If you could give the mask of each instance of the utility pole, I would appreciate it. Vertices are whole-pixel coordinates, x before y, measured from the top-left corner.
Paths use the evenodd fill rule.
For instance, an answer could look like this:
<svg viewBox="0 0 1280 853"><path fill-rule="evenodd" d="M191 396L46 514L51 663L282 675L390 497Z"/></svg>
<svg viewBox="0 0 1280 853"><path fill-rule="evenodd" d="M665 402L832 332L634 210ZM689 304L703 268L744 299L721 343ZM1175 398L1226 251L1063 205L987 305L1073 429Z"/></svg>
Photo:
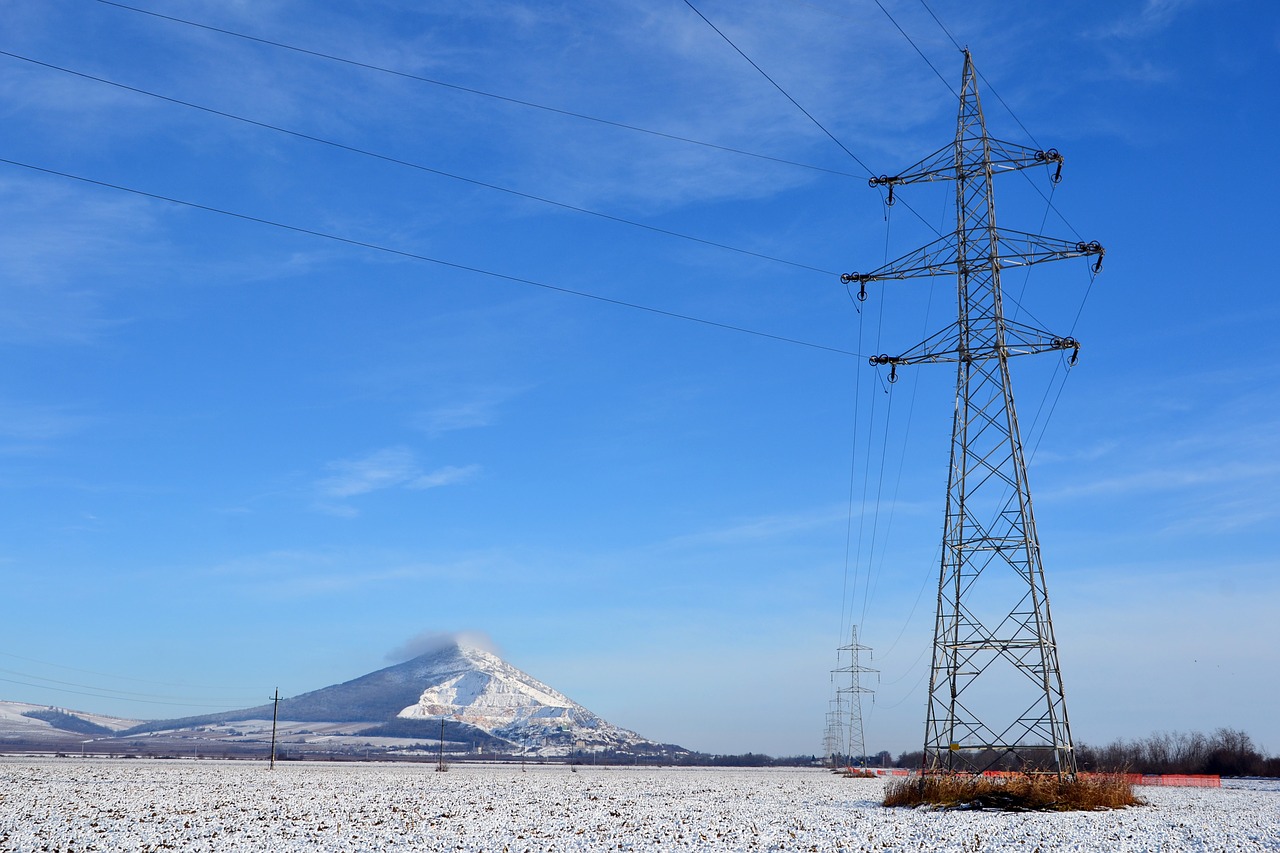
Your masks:
<svg viewBox="0 0 1280 853"><path fill-rule="evenodd" d="M278 705L280 701L279 691L277 687L271 700L273 703L273 717L270 762L269 769L273 770L276 756L276 739L278 712Z"/></svg>
<svg viewBox="0 0 1280 853"><path fill-rule="evenodd" d="M438 763L436 768L436 772L445 772L447 768L444 762L444 744L445 718L442 713L440 720L440 731L439 742Z"/></svg>
<svg viewBox="0 0 1280 853"><path fill-rule="evenodd" d="M841 281L859 284L858 299L865 299L868 282L955 275L959 319L900 356L872 356L871 364L890 367L889 382L896 381L898 366L928 363L956 363L957 382L923 762L925 772L980 771L1005 763L1025 769L1055 769L1060 777L1075 776L1076 764L1009 370L1010 357L1055 351L1075 364L1081 344L1073 338L1055 335L1005 317L1000 280L1002 268L1080 257L1094 258L1093 273L1100 272L1104 250L1098 242L1074 242L996 227L993 179L997 174L1040 166L1053 168L1052 181L1060 181L1063 158L1056 150L1036 150L992 138L987 133L972 58L966 49L955 140L899 174L871 178L870 185L888 188L887 203L893 204L895 187L922 182L955 181L956 230L872 272L845 274Z"/></svg>
<svg viewBox="0 0 1280 853"><path fill-rule="evenodd" d="M865 770L866 762L865 736L861 708L861 694L875 692L861 685L861 675L878 672L860 664L860 652L871 652L870 647L858 644L856 623L851 628L851 640L849 645L840 647L839 651L849 653L849 664L838 668L833 672L849 674L849 687L837 687L837 693L849 695L847 723L847 754L851 765L856 758L861 761L861 765Z"/></svg>

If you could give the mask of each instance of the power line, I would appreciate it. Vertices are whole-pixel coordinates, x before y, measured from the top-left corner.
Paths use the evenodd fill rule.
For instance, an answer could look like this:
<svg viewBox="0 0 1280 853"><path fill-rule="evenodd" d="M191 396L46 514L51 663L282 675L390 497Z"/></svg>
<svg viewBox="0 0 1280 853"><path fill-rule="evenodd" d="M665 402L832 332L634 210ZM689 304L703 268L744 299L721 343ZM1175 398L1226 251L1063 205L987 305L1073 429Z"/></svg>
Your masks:
<svg viewBox="0 0 1280 853"><path fill-rule="evenodd" d="M854 407L852 420L848 494L841 596L841 618L839 636L841 642L846 629L846 618L852 618L852 596L849 590L853 521L854 494L859 456L859 430L862 395L861 391L863 370L856 370L854 376ZM858 313L857 345L861 348L863 344L863 333L865 322L865 313L859 308ZM857 569L855 565L854 572L854 584L857 579Z"/></svg>
<svg viewBox="0 0 1280 853"><path fill-rule="evenodd" d="M975 67L975 71L985 87L993 94L1037 148L1044 148L1036 138L1007 103L999 93L989 82L983 73Z"/></svg>
<svg viewBox="0 0 1280 853"><path fill-rule="evenodd" d="M524 107L689 144L772 162L855 179L862 176L838 170L758 153L655 130L477 89L285 43L280 41L251 35L191 20L168 15L110 0L95 0L104 5L145 15L159 19L325 60L440 87Z"/></svg>
<svg viewBox="0 0 1280 853"><path fill-rule="evenodd" d="M1044 148L1012 108L983 74L975 65L974 71L983 84L995 97L1037 148ZM916 43L882 4L879 0L873 0L895 26L902 35L934 72L952 94L958 96L953 87L928 58ZM1083 240L1079 233L1053 203L1051 195L1047 197L1043 191L1024 170L1023 177L1046 202L1048 206L1079 240ZM964 50L951 31L942 21L925 0L920 0L921 4L956 48L963 52ZM908 209L915 212L908 204Z"/></svg>
<svg viewBox="0 0 1280 853"><path fill-rule="evenodd" d="M187 689L239 689L222 686L202 685L194 685L182 683L156 681L109 673L72 667L47 661L14 654L10 652L0 651L0 656L37 664L67 671L93 675L118 680L130 681L136 683L167 687L175 687Z"/></svg>
<svg viewBox="0 0 1280 853"><path fill-rule="evenodd" d="M104 5L272 47L351 66L548 112L726 152L845 177L857 178L862 177L851 173L707 142L523 100L368 63L203 23L160 13L111 0L95 0ZM799 109L870 175L874 174L868 166L823 126L731 41L690 3L690 7L746 59ZM914 208L904 202L904 206L927 226L937 232Z"/></svg>
<svg viewBox="0 0 1280 853"><path fill-rule="evenodd" d="M108 695L105 691L97 692L91 692L57 687L0 677L0 682L31 687L56 692L85 696L102 699L160 705L186 707L210 707L211 704L216 707L236 707L234 706L223 706L218 703L210 703L201 701L187 702L170 701L158 699L138 698L128 696Z"/></svg>
<svg viewBox="0 0 1280 853"><path fill-rule="evenodd" d="M343 236L162 195L1 157L1 163L138 196L301 234L471 273L667 317L837 354L862 358L867 356L849 350L760 331L582 291L446 260Z"/></svg>
<svg viewBox="0 0 1280 853"><path fill-rule="evenodd" d="M980 70L975 67L975 71L982 82L985 88L993 94L1028 137L1039 148L1043 148L1038 141L999 93L990 83ZM959 51L963 52L964 48L955 37L951 31L943 22L928 4L927 0L919 0L922 6L955 47ZM910 37L899 28L900 32L911 41ZM879 0L875 0L879 6ZM954 89L950 89L954 95ZM916 52L920 52L918 47ZM932 63L929 63L932 69ZM945 84L947 81L943 78ZM948 88L951 88L948 82ZM913 47L916 45L912 42ZM937 73L936 67L934 72ZM882 10L885 8L881 6Z"/></svg>
<svg viewBox="0 0 1280 853"><path fill-rule="evenodd" d="M1035 146L1041 149L1045 148L980 70L975 66L974 70L986 89L995 97ZM1023 173L1024 177L1060 219L1075 235L1079 239L1083 239L1072 225L1058 209L1053 205L1051 196L1046 196L1030 175ZM951 31L928 4L927 0L920 0L921 4L958 51L964 50ZM929 61L901 27L897 28L937 74L937 70ZM949 90L955 93L943 76L939 75ZM875 0L879 7L879 0Z"/></svg>
<svg viewBox="0 0 1280 853"><path fill-rule="evenodd" d="M875 174L866 163L853 152L819 121L740 48L721 30L696 8L690 0L684 0L687 6L730 46L818 128L866 171L867 175L874 178ZM931 230L933 225L908 204L903 203L906 208Z"/></svg>
<svg viewBox="0 0 1280 853"><path fill-rule="evenodd" d="M925 0L920 0L921 4L933 19L948 37L951 42L958 51L963 51L963 46L959 43L950 30L937 16Z"/></svg>
<svg viewBox="0 0 1280 853"><path fill-rule="evenodd" d="M137 697L153 699L177 700L183 699L214 704L237 703L243 701L235 698L215 698L195 700L190 697L175 697L156 694L106 688L75 682L53 679L24 672L6 669L0 669L0 673L6 674L53 684L92 690L117 695L107 698L116 698L132 700Z"/></svg>
<svg viewBox="0 0 1280 853"><path fill-rule="evenodd" d="M958 94L948 81L934 65L927 56L879 0L873 0L898 31L916 51L943 84L954 96L958 98Z"/></svg>
<svg viewBox="0 0 1280 853"><path fill-rule="evenodd" d="M876 488L875 505L867 553L867 569L863 589L863 599L860 620L865 622L868 606L878 585L879 575L875 568L876 546L879 532L880 515L883 502L884 483L889 437L889 431L892 415L893 396L890 392L885 414L884 433L881 439L880 456ZM881 565L883 562L883 553L887 545L881 543ZM886 540L889 531L885 529Z"/></svg>
<svg viewBox="0 0 1280 853"><path fill-rule="evenodd" d="M788 260L655 226L453 173L264 122L92 75L6 51L0 49L0 56L5 56L56 71L223 118L239 122L392 164L409 168L540 203L724 250L831 276L838 273L799 262Z"/></svg>
<svg viewBox="0 0 1280 853"><path fill-rule="evenodd" d="M874 176L874 172L859 158L794 98L753 60L734 43L731 39L695 7L690 0L684 0L685 4L755 69L817 127L866 171L868 176Z"/></svg>

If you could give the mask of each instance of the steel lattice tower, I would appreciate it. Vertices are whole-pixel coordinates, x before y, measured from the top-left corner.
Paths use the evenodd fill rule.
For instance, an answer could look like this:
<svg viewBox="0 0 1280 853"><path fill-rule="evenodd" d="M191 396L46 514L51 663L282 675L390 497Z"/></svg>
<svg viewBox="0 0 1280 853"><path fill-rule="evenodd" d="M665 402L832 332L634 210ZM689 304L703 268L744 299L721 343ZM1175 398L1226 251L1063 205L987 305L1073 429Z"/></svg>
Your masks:
<svg viewBox="0 0 1280 853"><path fill-rule="evenodd" d="M860 664L860 652L871 652L870 647L858 643L856 623L851 630L851 639L848 645L839 647L839 652L849 652L849 663L845 666L839 667L833 672L849 675L848 687L837 687L837 697L845 694L849 695L847 725L847 757L851 765L856 759L865 767L866 759L865 735L861 709L861 695L874 692L861 684L861 675L877 671Z"/></svg>
<svg viewBox="0 0 1280 853"><path fill-rule="evenodd" d="M824 735L824 756L826 760L833 768L838 766L843 758L847 758L848 754L845 745L845 724L846 710L842 695L838 690L835 696L829 703L829 709L826 715L826 721Z"/></svg>
<svg viewBox="0 0 1280 853"><path fill-rule="evenodd" d="M946 180L955 181L956 231L870 273L847 273L841 280L860 285L859 299L865 299L867 282L948 275L956 276L958 320L900 356L879 355L870 363L889 366L891 382L900 364L957 363L957 382L923 762L925 771L981 771L998 765L1053 770L1063 776L1075 775L1076 764L1008 364L1012 356L1057 351L1076 361L1080 343L1005 318L999 277L1003 268L1076 257L1095 257L1094 272L1100 271L1104 250L1097 242L1071 242L997 227L992 182L997 174L1039 166L1054 168L1053 181L1060 180L1063 158L1056 150L1040 151L991 138L987 132L971 56L966 49L955 140L898 175L872 178L871 185L888 188L887 202L892 205L895 186Z"/></svg>

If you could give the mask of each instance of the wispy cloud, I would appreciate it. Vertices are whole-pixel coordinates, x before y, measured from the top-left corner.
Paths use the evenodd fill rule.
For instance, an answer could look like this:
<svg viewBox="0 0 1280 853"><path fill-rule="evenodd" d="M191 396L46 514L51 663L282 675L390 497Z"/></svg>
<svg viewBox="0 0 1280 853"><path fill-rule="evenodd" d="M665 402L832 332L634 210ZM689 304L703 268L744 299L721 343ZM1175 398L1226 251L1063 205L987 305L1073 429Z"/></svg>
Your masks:
<svg viewBox="0 0 1280 853"><path fill-rule="evenodd" d="M429 473L413 478L405 484L406 488L413 489L429 489L466 482L474 477L480 471L480 466L476 465L466 466L446 466Z"/></svg>
<svg viewBox="0 0 1280 853"><path fill-rule="evenodd" d="M1181 14L1198 4L1201 0L1147 0L1139 10L1127 13L1114 20L1085 30L1084 37L1099 44L1101 60L1087 69L1085 77L1097 80L1114 81L1151 85L1166 83L1178 78L1178 69L1143 55L1140 46L1171 26Z"/></svg>
<svg viewBox="0 0 1280 853"><path fill-rule="evenodd" d="M727 526L679 536L665 542L661 547L673 549L704 546L745 545L783 539L842 522L848 517L848 509L844 507L826 507L807 512L789 513L758 517Z"/></svg>
<svg viewBox="0 0 1280 853"><path fill-rule="evenodd" d="M1129 38L1146 36L1164 29L1169 26L1180 13L1196 4L1200 0L1147 0L1136 14L1128 14L1093 31L1093 35L1104 37Z"/></svg>
<svg viewBox="0 0 1280 853"><path fill-rule="evenodd" d="M1075 447L1067 451L1038 450L1031 461L1035 463L1044 465L1064 463L1076 463L1098 460L1116 451L1119 444L1113 440L1105 440Z"/></svg>
<svg viewBox="0 0 1280 853"><path fill-rule="evenodd" d="M454 644L461 644L476 647L498 655L498 648L490 636L482 631L452 631L446 632L430 630L416 635L387 653L386 660L392 663L403 662L419 656L446 648Z"/></svg>
<svg viewBox="0 0 1280 853"><path fill-rule="evenodd" d="M1072 497L1195 488L1202 488L1208 485L1240 482L1244 480L1271 479L1280 474L1280 465L1232 462L1220 464L1204 464L1197 466L1171 465L1159 466L1117 474L1113 476L1082 480L1073 485L1046 492L1054 497Z"/></svg>
<svg viewBox="0 0 1280 853"><path fill-rule="evenodd" d="M393 585L398 588L429 582L435 586L474 582L476 578L507 571L505 558L499 554L478 554L440 558L376 549L278 549L236 557L208 568L204 574L220 579L232 592L250 595L321 596Z"/></svg>
<svg viewBox="0 0 1280 853"><path fill-rule="evenodd" d="M462 483L474 477L481 470L479 465L445 466L432 470L425 470L414 452L406 447L388 447L359 457L334 461L326 466L331 473L315 482L316 493L323 499L340 501L388 489L423 490ZM353 516L357 512L348 505L324 504L321 508L327 512L343 516Z"/></svg>
<svg viewBox="0 0 1280 853"><path fill-rule="evenodd" d="M316 485L320 493L328 497L345 498L402 485L419 476L420 472L415 455L407 448L387 448L353 459L339 460L328 464L331 475L320 480Z"/></svg>
<svg viewBox="0 0 1280 853"><path fill-rule="evenodd" d="M502 56L487 64L476 60L495 45L477 45L455 70L494 67L491 89L528 100L652 129L674 136L764 153L809 150L805 156L856 170L824 134L697 16L683 6L660 10L603 3L587 15L540 7L516 28L507 27ZM537 112L513 113L505 106L500 119L518 141L522 156L497 163L522 188L588 207L655 214L688 204L731 198L764 198L813 181L818 174L658 137L635 134ZM876 79L893 63L894 51L865 48L854 66L833 53L796 47L834 40L833 30L860 33L866 19L831 16L808 8L780 13L775 4L747 1L707 15L798 100L856 147L888 128L899 129L914 106L874 97ZM574 43L579 54L573 63L548 69L536 50L518 50L520 43L538 44L550 38ZM601 68L600 74L582 75L576 70L589 64ZM856 122L851 118L850 100L858 101Z"/></svg>
<svg viewBox="0 0 1280 853"><path fill-rule="evenodd" d="M489 426L497 420L499 409L503 403L517 392L509 389L480 389L446 403L439 404L420 413L414 419L414 424L432 438L449 432Z"/></svg>
<svg viewBox="0 0 1280 853"><path fill-rule="evenodd" d="M111 284L153 260L164 251L162 243L141 244L140 236L154 237L154 219L150 205L132 199L82 194L70 188L24 178L0 178L0 201L11 213L0 239L0 275L5 281L3 306L0 310L0 339L20 343L89 343L106 331L128 321L124 317L112 317L106 305ZM91 277L84 276L87 269L95 271Z"/></svg>
<svg viewBox="0 0 1280 853"><path fill-rule="evenodd" d="M85 429L94 422L94 418L77 412L71 407L0 401L0 453L25 453L44 449L57 440Z"/></svg>
<svg viewBox="0 0 1280 853"><path fill-rule="evenodd" d="M1267 370L1238 379L1238 387L1222 377L1206 377L1202 384L1217 391L1215 406L1185 411L1165 405L1165 399L1180 402L1188 390L1202 383L1201 377L1182 377L1182 389L1152 388L1146 399L1150 406L1136 425L1138 432L1123 439L1109 439L1083 448L1072 458L1046 460L1066 463L1044 466L1043 474L1057 481L1037 493L1044 500L1137 501L1163 533L1262 531L1280 515L1276 483L1280 475L1276 435L1280 435L1280 417L1270 396L1253 390L1272 381Z"/></svg>

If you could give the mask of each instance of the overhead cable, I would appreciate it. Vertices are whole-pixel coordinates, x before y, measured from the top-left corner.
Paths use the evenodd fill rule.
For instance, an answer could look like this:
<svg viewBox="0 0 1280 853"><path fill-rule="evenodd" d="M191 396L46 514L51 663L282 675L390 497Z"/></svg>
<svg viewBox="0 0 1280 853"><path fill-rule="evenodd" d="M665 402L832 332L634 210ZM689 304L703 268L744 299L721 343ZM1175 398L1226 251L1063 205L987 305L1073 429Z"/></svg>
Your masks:
<svg viewBox="0 0 1280 853"><path fill-rule="evenodd" d="M380 73L398 77L520 106L685 143L800 168L853 178L862 177L851 173L708 142L616 121L490 92L293 45L280 41L259 37L110 0L95 0L105 5L204 30L272 47Z"/></svg>
<svg viewBox="0 0 1280 853"><path fill-rule="evenodd" d="M880 9L899 32L915 50L949 91L959 100L959 95L949 82L940 72L927 56L879 0L872 0Z"/></svg>
<svg viewBox="0 0 1280 853"><path fill-rule="evenodd" d="M939 18L925 0L920 0L921 4L946 35L958 51L963 51L963 47L957 40L950 30Z"/></svg>
<svg viewBox="0 0 1280 853"><path fill-rule="evenodd" d="M755 69L817 127L866 171L868 176L873 176L874 172L833 134L741 49L721 30L713 23L689 0L684 0L685 4Z"/></svg>
<svg viewBox="0 0 1280 853"><path fill-rule="evenodd" d="M100 687L76 682L64 681L7 669L0 669L0 673L27 679L33 679L51 684L84 689L112 695L106 698L124 699L130 701L142 701L148 699L156 700L187 701L193 704L235 704L242 703L247 700L232 698L195 699L191 697L178 697Z"/></svg>
<svg viewBox="0 0 1280 853"><path fill-rule="evenodd" d="M1044 148L1023 122L1017 114L975 64L974 70L986 89L992 93L1037 148ZM1026 171L1019 170L1025 180L1046 203L1046 218L1048 210L1052 210L1062 222L1079 240L1084 240L1078 231L1052 201L1053 191L1048 196ZM910 36L899 24L879 0L873 0L890 20L902 35L934 72L954 96L956 92ZM928 4L927 0L920 0L921 4L958 51L964 49L950 30ZM1076 315L1077 322L1091 291L1093 278L1091 276L1090 287L1086 291Z"/></svg>
<svg viewBox="0 0 1280 853"><path fill-rule="evenodd" d="M180 199L5 158L0 158L1 163L100 187L202 211L409 259L425 262L457 270L649 313L841 355L864 358L868 356L845 349L783 336L667 310L486 269L330 233Z"/></svg>
<svg viewBox="0 0 1280 853"><path fill-rule="evenodd" d="M186 707L236 707L200 701L184 702L157 699L137 698L129 696L108 695L106 691L94 692L55 687L18 680L0 677L1 682L36 688L43 690L86 696L103 699L160 705Z"/></svg>
<svg viewBox="0 0 1280 853"><path fill-rule="evenodd" d="M0 649L0 656L64 670L107 678L157 686L202 690L207 689L220 690L237 689L223 686L195 685L182 683L157 681L116 674L102 672L74 667L15 654Z"/></svg>
<svg viewBox="0 0 1280 853"><path fill-rule="evenodd" d="M995 97L1036 147L1042 149L1044 147L1017 114L975 64L974 70L986 89ZM1041 196L1064 224L1076 235L1077 239L1083 239L1069 221L1052 203L1051 197L1046 197L1041 189L1025 171L1023 176ZM951 31L933 10L925 0L920 0L921 4L958 51L964 49ZM897 28L937 74L937 70L901 27ZM956 93L944 79L944 83L953 94ZM879 0L875 0L879 6ZM889 15L886 9L885 14Z"/></svg>
<svg viewBox="0 0 1280 853"><path fill-rule="evenodd" d="M375 159L545 204L709 246L765 260L832 276L838 273L799 262L792 261L651 225L460 175L268 123L131 86L6 51L0 49L0 56L5 56L109 86L297 138Z"/></svg>
<svg viewBox="0 0 1280 853"><path fill-rule="evenodd" d="M867 175L874 178L875 174L866 163L853 152L820 122L725 34L688 0L684 0L685 4L775 88L817 127L825 134L842 150L865 170ZM908 210L927 226L936 231L929 222L909 205L904 203Z"/></svg>

